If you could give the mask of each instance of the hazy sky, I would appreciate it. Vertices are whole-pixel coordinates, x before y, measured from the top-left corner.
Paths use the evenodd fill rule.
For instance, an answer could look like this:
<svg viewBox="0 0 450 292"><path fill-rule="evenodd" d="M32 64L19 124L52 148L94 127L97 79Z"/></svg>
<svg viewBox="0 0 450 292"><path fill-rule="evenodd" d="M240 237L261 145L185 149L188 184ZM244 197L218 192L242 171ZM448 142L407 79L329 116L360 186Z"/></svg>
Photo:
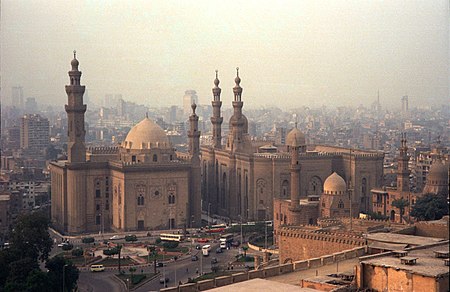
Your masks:
<svg viewBox="0 0 450 292"><path fill-rule="evenodd" d="M369 104L375 100L379 88L382 105L399 106L401 96L408 93L411 106L449 102L449 0L323 1L211 1L125 1L1 0L1 64L2 98L5 102L11 97L11 86L22 85L26 97L32 96L42 103L64 104L67 99L64 88L68 81L67 73L75 48L82 73L82 83L86 85L91 99L97 101L109 93L121 93L124 99L155 106L182 104L182 97L186 89L196 89L202 104L210 102L215 69L218 69L224 104L231 105L236 65L240 67L244 105L250 107L277 105L282 107L303 106Z"/></svg>

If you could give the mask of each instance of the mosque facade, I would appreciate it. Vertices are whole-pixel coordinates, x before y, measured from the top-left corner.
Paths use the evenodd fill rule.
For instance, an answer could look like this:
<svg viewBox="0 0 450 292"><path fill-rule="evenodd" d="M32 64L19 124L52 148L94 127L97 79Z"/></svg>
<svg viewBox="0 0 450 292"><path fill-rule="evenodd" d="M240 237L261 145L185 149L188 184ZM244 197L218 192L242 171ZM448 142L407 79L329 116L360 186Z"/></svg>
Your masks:
<svg viewBox="0 0 450 292"><path fill-rule="evenodd" d="M71 63L72 69L69 73L70 84L66 86L68 102L65 108L68 118L68 160L50 163L52 198L52 223L56 229L66 234L77 234L89 232L122 231L181 228L187 226L196 226L201 224L200 193L200 163L198 117L195 112L196 106L192 104L192 113L189 118L190 126L188 133L189 153L177 153L170 143L164 130L147 117L133 127L119 147L100 147L86 148L85 141L84 114L87 106L83 102L85 86L81 85L81 73L78 69L79 63L75 55Z"/></svg>

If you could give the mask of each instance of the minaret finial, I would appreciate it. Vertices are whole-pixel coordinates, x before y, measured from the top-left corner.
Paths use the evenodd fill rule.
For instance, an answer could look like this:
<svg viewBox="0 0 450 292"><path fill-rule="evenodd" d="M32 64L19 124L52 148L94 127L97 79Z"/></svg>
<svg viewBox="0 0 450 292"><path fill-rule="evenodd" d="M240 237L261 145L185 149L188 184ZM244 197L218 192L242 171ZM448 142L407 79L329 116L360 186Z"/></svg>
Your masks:
<svg viewBox="0 0 450 292"><path fill-rule="evenodd" d="M236 67L237 75L238 78L239 76L239 67Z"/></svg>
<svg viewBox="0 0 450 292"><path fill-rule="evenodd" d="M236 84L233 90L235 97L235 101L241 101L242 88L240 86L241 78L240 80L239 73L239 67L236 67L236 75L237 73L235 80L235 84Z"/></svg>
<svg viewBox="0 0 450 292"><path fill-rule="evenodd" d="M195 102L193 102L191 106L193 114L193 115L197 114L195 113L196 109L197 106Z"/></svg>
<svg viewBox="0 0 450 292"><path fill-rule="evenodd" d="M74 57L75 60L76 58L76 50L73 51Z"/></svg>
<svg viewBox="0 0 450 292"><path fill-rule="evenodd" d="M216 69L215 71L216 79L218 79L218 70Z"/></svg>

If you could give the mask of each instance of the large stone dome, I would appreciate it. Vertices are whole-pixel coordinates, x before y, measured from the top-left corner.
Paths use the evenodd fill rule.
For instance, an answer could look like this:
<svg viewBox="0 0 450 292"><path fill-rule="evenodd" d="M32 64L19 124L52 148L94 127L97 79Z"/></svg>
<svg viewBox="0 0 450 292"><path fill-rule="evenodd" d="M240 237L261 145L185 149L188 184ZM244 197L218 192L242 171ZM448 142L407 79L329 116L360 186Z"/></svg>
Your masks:
<svg viewBox="0 0 450 292"><path fill-rule="evenodd" d="M337 195L341 195L345 194L347 189L345 180L335 172L334 172L325 180L324 185L324 194Z"/></svg>
<svg viewBox="0 0 450 292"><path fill-rule="evenodd" d="M169 140L166 134L162 128L147 117L133 127L129 132L125 140L123 141L122 146L127 149L143 149L158 148L162 148L166 149L171 147Z"/></svg>
<svg viewBox="0 0 450 292"><path fill-rule="evenodd" d="M305 135L296 127L295 128L291 130L288 134L286 138L286 145L294 147L302 146L306 145Z"/></svg>
<svg viewBox="0 0 450 292"><path fill-rule="evenodd" d="M426 180L426 184L424 188L423 193L428 193L441 194L448 195L448 179L449 165L439 160L435 160L432 164L430 168L429 173Z"/></svg>

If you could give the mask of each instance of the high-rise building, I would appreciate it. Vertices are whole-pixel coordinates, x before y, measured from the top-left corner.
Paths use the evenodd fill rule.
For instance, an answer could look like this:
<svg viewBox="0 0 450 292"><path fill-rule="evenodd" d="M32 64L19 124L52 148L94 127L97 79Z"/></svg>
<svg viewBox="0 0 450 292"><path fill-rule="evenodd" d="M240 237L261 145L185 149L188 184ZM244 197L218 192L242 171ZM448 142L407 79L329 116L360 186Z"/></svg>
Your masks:
<svg viewBox="0 0 450 292"><path fill-rule="evenodd" d="M38 105L34 97L29 97L26 99L25 106L25 112L28 113L33 113L37 111Z"/></svg>
<svg viewBox="0 0 450 292"><path fill-rule="evenodd" d="M195 90L187 90L186 89L185 94L183 97L183 117L186 118L190 115L191 111L191 105L194 104L198 104L198 98L197 94Z"/></svg>
<svg viewBox="0 0 450 292"><path fill-rule="evenodd" d="M21 149L25 150L32 153L41 153L48 147L49 143L49 121L48 119L37 114L28 114L21 117L20 136L20 145Z"/></svg>
<svg viewBox="0 0 450 292"><path fill-rule="evenodd" d="M23 109L24 104L23 95L23 87L21 86L16 86L12 88L11 105L16 107L20 109Z"/></svg>
<svg viewBox="0 0 450 292"><path fill-rule="evenodd" d="M408 100L408 96L406 95L404 96L403 96L401 100L402 102L402 115L405 117L407 117L409 109Z"/></svg>

